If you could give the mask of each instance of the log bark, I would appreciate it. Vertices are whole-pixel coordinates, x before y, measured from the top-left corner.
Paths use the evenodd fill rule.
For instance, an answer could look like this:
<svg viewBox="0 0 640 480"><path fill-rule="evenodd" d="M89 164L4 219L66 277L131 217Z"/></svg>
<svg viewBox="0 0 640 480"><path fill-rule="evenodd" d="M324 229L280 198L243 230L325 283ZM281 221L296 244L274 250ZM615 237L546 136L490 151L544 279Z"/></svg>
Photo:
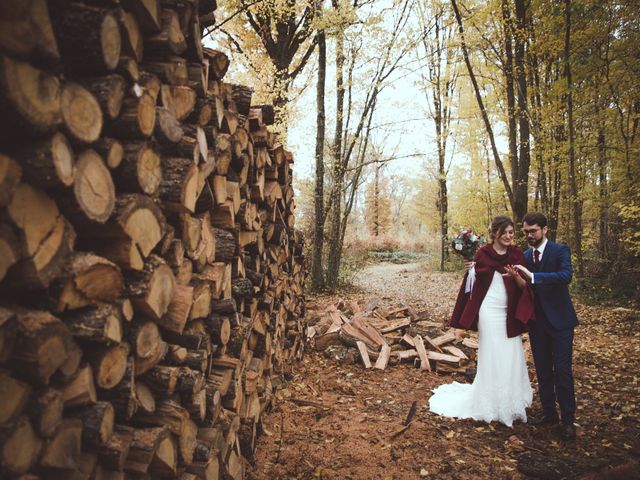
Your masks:
<svg viewBox="0 0 640 480"><path fill-rule="evenodd" d="M51 376L67 359L66 345L69 338L69 331L62 321L48 313L41 311L26 311L18 313L18 319L16 341L10 362L18 369L13 372L22 377L47 384Z"/></svg>
<svg viewBox="0 0 640 480"><path fill-rule="evenodd" d="M162 366L158 365L150 369L143 377L149 388L159 396L166 397L173 395L178 385L178 381L180 373L180 367Z"/></svg>
<svg viewBox="0 0 640 480"><path fill-rule="evenodd" d="M101 446L98 451L98 456L100 464L109 469L117 471L122 471L130 449L134 434L134 429L130 427L119 425L114 425L114 431L110 439Z"/></svg>
<svg viewBox="0 0 640 480"><path fill-rule="evenodd" d="M149 195L154 195L157 191L162 180L162 169L159 154L155 152L150 143L144 141L139 142L132 142L124 144L123 159L121 164L114 174L114 179L119 192L142 193Z"/></svg>
<svg viewBox="0 0 640 480"><path fill-rule="evenodd" d="M65 65L75 71L97 73L113 71L117 67L121 49L122 42L116 17L108 9L95 8L77 3L65 4L65 8L56 8L51 10L52 24Z"/></svg>
<svg viewBox="0 0 640 480"><path fill-rule="evenodd" d="M184 132L179 122L170 108L162 107L157 107L156 112L157 116L156 121L154 136L162 145L169 146L179 143L182 139Z"/></svg>
<svg viewBox="0 0 640 480"><path fill-rule="evenodd" d="M188 72L186 60L180 57L171 57L166 60L158 62L154 61L147 61L143 63L143 67L148 71L156 75L165 83L176 86L188 84Z"/></svg>
<svg viewBox="0 0 640 480"><path fill-rule="evenodd" d="M50 137L42 141L21 146L13 152L14 158L19 162L22 169L24 179L33 185L47 190L64 188L72 185L75 178L75 155L65 136L61 132L57 132ZM8 178L16 178L15 173ZM10 184L6 187L11 188Z"/></svg>
<svg viewBox="0 0 640 480"><path fill-rule="evenodd" d="M162 159L163 177L159 190L159 196L167 208L174 211L181 211L194 213L197 199L199 192L199 171L193 159L188 158L168 157Z"/></svg>
<svg viewBox="0 0 640 480"><path fill-rule="evenodd" d="M65 323L74 337L87 341L109 344L110 343L120 343L122 339L122 324L120 311L116 306L107 304L95 307L88 307L77 310L65 316Z"/></svg>
<svg viewBox="0 0 640 480"><path fill-rule="evenodd" d="M117 138L134 140L147 138L153 133L155 125L155 102L152 96L147 93L143 93L140 97L126 97L123 102L120 114L117 118L108 124L106 130L113 136Z"/></svg>
<svg viewBox="0 0 640 480"><path fill-rule="evenodd" d="M111 403L105 401L101 401L93 405L82 408L71 413L72 417L79 419L82 423L82 442L83 448L87 448L96 449L107 443L111 438L113 434L115 414L114 409Z"/></svg>
<svg viewBox="0 0 640 480"><path fill-rule="evenodd" d="M102 157L109 168L113 170L119 166L123 158L124 150L121 142L115 139L107 137L101 137L93 146L97 153Z"/></svg>
<svg viewBox="0 0 640 480"><path fill-rule="evenodd" d="M118 117L121 110L125 94L126 81L120 74L111 74L104 76L87 79L82 81L83 85L91 92L98 102L105 117L112 120Z"/></svg>
<svg viewBox="0 0 640 480"><path fill-rule="evenodd" d="M0 154L0 207L4 208L10 204L14 194L20 182L22 175L22 168L15 160L3 154Z"/></svg>
<svg viewBox="0 0 640 480"><path fill-rule="evenodd" d="M127 472L135 474L143 474L147 472L158 446L162 440L170 435L169 430L165 427L152 428L135 429L127 458L123 469Z"/></svg>
<svg viewBox="0 0 640 480"><path fill-rule="evenodd" d="M64 405L64 399L61 391L53 388L44 388L35 395L28 404L29 415L31 422L35 427L36 432L43 438L51 437L54 433L62 420Z"/></svg>
<svg viewBox="0 0 640 480"><path fill-rule="evenodd" d="M237 250L237 241L233 234L220 228L213 228L215 238L216 250L215 261L218 262L230 263L235 255Z"/></svg>

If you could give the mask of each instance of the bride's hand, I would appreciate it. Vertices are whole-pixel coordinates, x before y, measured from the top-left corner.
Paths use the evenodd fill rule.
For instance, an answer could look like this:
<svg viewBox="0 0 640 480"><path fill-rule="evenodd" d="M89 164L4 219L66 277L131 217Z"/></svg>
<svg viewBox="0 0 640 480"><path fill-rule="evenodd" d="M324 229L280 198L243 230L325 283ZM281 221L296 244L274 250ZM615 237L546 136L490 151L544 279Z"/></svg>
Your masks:
<svg viewBox="0 0 640 480"><path fill-rule="evenodd" d="M512 265L508 265L506 266L505 267L506 275L510 276L515 279L515 278L519 276L519 271Z"/></svg>

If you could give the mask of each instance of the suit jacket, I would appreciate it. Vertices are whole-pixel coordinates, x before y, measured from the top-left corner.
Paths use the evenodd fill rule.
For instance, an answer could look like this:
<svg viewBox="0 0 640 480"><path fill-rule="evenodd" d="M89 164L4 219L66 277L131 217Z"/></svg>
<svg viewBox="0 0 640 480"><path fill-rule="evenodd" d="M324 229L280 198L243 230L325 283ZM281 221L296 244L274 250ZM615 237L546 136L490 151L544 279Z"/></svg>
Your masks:
<svg viewBox="0 0 640 480"><path fill-rule="evenodd" d="M548 241L545 247L538 270L534 272L533 261L533 249L529 248L524 253L528 268L533 272L534 277L533 288L535 296L536 310L536 316L539 321L543 315L555 329L566 329L575 327L578 323L575 311L569 292L568 286L572 278L571 254L567 245Z"/></svg>

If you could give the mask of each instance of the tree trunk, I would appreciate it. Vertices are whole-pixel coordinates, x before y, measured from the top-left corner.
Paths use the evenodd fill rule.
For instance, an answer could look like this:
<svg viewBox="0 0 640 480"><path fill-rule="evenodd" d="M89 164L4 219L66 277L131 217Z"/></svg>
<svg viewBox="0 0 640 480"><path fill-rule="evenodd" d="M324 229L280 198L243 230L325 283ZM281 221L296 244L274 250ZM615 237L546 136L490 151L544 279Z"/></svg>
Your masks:
<svg viewBox="0 0 640 480"><path fill-rule="evenodd" d="M564 50L565 76L567 84L567 116L569 135L568 151L570 186L572 202L572 214L574 223L572 243L573 249L577 256L578 264L578 276L582 278L584 270L582 252L582 203L580 199L577 184L577 178L575 154L574 150L575 146L574 134L575 130L573 115L572 77L570 59L570 49L571 45L570 41L571 29L571 0L565 0L565 37Z"/></svg>
<svg viewBox="0 0 640 480"><path fill-rule="evenodd" d="M526 28L526 5L525 0L515 0L517 25L518 31L515 37L515 68L517 88L519 148L517 163L511 167L517 171L512 184L514 192L514 203L513 208L514 220L517 226L522 225L522 220L528 209L528 184L530 164L530 132L525 64Z"/></svg>
<svg viewBox="0 0 640 480"><path fill-rule="evenodd" d="M314 238L312 262L312 288L317 291L323 287L323 258L324 236L324 154L325 132L325 110L324 106L325 100L326 66L326 42L325 33L322 29L318 34L318 68L317 91L317 126L315 160L316 164L314 201L315 211Z"/></svg>
<svg viewBox="0 0 640 480"><path fill-rule="evenodd" d="M339 273L340 255L338 247L340 236L342 194L345 173L342 167L343 145L344 95L345 97L344 76L343 70L345 61L344 46L344 33L340 29L336 38L336 125L333 146L334 167L332 174L334 183L329 200L331 206L330 215L330 226L328 242L329 251L326 280L327 285L332 291L336 287ZM334 9L338 4L334 2Z"/></svg>

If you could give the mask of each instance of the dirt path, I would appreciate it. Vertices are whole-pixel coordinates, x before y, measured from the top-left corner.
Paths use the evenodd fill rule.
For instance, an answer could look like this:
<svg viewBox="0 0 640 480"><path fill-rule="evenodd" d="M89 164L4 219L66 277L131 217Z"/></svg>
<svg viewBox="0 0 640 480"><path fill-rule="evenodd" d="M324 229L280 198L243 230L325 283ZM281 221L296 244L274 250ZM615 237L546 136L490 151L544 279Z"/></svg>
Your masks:
<svg viewBox="0 0 640 480"><path fill-rule="evenodd" d="M469 420L455 421L431 414L428 409L428 399L434 387L454 380L464 382L464 377L424 373L404 364L391 367L384 371L365 370L359 365L342 363L324 352L309 352L301 363L292 366L283 379L285 388L279 393L272 409L265 417L253 468L249 472L250 479L419 479L529 478L518 470L518 464L533 463L540 468L547 466L539 478L611 478L588 475L611 466L623 465L630 468L619 478L640 478L636 463L640 457L639 421L640 385L640 326L631 322L624 311L578 305L581 325L576 332L575 373L578 402L578 440L565 445L552 427L532 427L519 423L510 428L495 423L489 424ZM431 311L431 319L440 321L448 317L459 285L460 275L428 271L422 264L382 264L369 267L354 280L361 292L342 295L344 299L380 297L386 305L395 306L404 301L418 309ZM309 320L321 313L323 307L338 297L309 298ZM396 436L414 400L417 404L416 415L409 428Z"/></svg>

